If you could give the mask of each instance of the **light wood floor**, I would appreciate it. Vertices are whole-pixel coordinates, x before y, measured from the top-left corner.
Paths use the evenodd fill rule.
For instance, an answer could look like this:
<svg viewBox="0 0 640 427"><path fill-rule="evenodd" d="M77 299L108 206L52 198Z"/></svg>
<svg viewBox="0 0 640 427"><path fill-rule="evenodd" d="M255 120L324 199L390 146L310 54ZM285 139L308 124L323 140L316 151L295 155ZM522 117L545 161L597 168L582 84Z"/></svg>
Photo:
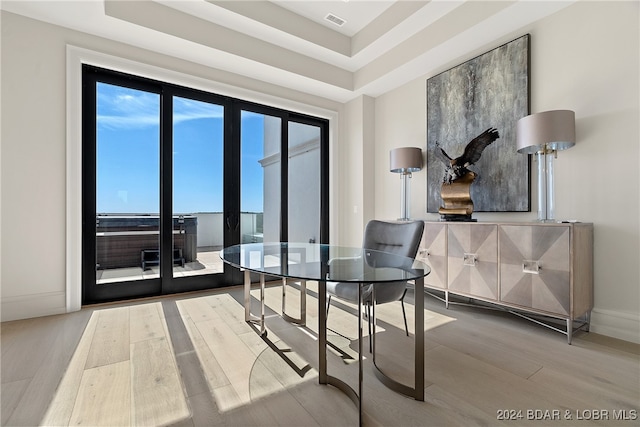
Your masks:
<svg viewBox="0 0 640 427"><path fill-rule="evenodd" d="M284 322L280 316L280 286L267 288L267 339L263 339L243 320L242 289L238 288L83 308L79 313L2 323L1 425L96 425L259 426L330 426L357 425L357 409L345 394L332 387L317 384L317 303L314 283L308 284L306 329ZM369 356L365 362L364 397L365 425L412 426L517 426L521 425L640 426L640 346L588 333L577 333L571 346L563 335L504 313L460 306L445 309L439 301L425 295L425 402L418 402L388 390L374 377ZM412 337L405 337L399 302L378 307L377 343L379 364L388 372L412 382ZM334 301L329 313L329 339L337 349L328 353L329 373L355 385L357 381L356 347L357 323L353 306ZM296 290L290 289L287 299L288 314L296 314ZM407 311L410 325L414 319L411 304Z"/></svg>

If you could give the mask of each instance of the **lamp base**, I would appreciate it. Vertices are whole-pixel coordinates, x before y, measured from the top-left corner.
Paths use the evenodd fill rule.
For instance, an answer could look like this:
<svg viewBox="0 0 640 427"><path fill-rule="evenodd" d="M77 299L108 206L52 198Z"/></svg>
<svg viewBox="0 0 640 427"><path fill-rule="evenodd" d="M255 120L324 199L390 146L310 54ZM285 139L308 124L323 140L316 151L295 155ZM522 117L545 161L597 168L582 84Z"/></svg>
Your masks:
<svg viewBox="0 0 640 427"><path fill-rule="evenodd" d="M412 219L410 218L398 218L397 221L401 221L406 222L412 221Z"/></svg>

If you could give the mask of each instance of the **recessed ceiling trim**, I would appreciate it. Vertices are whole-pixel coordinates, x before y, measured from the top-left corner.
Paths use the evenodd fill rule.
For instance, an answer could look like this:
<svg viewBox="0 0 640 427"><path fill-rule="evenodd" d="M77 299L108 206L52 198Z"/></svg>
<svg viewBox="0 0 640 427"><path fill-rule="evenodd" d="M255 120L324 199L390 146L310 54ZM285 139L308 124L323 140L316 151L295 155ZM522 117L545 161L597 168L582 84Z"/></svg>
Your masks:
<svg viewBox="0 0 640 427"><path fill-rule="evenodd" d="M202 0L183 1L159 0L137 2L118 2L123 9L135 8L134 20L107 15L104 10L119 6L101 1L22 1L2 0L0 7L3 15L10 12L79 32L68 34L68 40L99 49L112 46L104 41L113 40L120 49L130 45L166 57L168 62L164 63L188 73L267 93L287 94L294 91L331 101L346 102L361 95L379 96L414 79L440 72L489 46L494 46L497 40L508 41L509 34L522 35L535 22L570 5L578 0L535 2L528 0L510 1L511 6L489 15L477 12L469 3L490 6L501 2L468 0L433 0L388 30L374 41L353 56L344 55L293 34ZM322 23L323 13L316 23L343 40L349 40L344 31L331 30ZM358 4L371 5L375 0L361 0ZM305 9L307 2L300 2L295 9ZM463 6L467 7L468 14L458 15ZM122 50L125 57L136 51ZM275 3L262 0L253 4ZM174 63L170 58L181 59ZM92 36L104 38L100 41Z"/></svg>
<svg viewBox="0 0 640 427"><path fill-rule="evenodd" d="M398 45L396 48L378 57L356 72L354 80L356 88L364 86L390 73L396 68L412 61L417 57L446 42L457 35L466 31L486 19L517 2L477 2L469 1L458 7L437 21Z"/></svg>
<svg viewBox="0 0 640 427"><path fill-rule="evenodd" d="M353 57L353 63L356 68L350 68L353 72L365 66L377 58L396 48L416 34L421 32L465 3L463 0L455 1L431 1L388 31L382 36L358 52Z"/></svg>
<svg viewBox="0 0 640 427"><path fill-rule="evenodd" d="M341 34L311 20L268 1L228 1L206 0L209 4L235 13L241 16L266 25L291 35L346 56L351 54L351 38ZM179 2L176 6L181 6Z"/></svg>
<svg viewBox="0 0 640 427"><path fill-rule="evenodd" d="M452 67L508 42L527 33L529 24L553 14L580 0L565 0L567 1L543 2L519 1L508 7L492 15L464 31L458 32L447 38L440 44L416 56L404 64L399 66L388 73L367 83L356 73L356 83L355 94L366 94L374 98L403 85L421 76L432 77Z"/></svg>
<svg viewBox="0 0 640 427"><path fill-rule="evenodd" d="M407 19L430 2L430 0L421 0L419 1L398 1L392 5L375 19L351 38L351 51L353 56L365 48L383 37L390 31L398 26Z"/></svg>
<svg viewBox="0 0 640 427"><path fill-rule="evenodd" d="M352 73L343 69L238 32L185 13L176 10L156 2L127 2L116 0L105 0L105 15L154 30L248 59L274 68L294 73L345 89L352 90L353 86L353 77Z"/></svg>

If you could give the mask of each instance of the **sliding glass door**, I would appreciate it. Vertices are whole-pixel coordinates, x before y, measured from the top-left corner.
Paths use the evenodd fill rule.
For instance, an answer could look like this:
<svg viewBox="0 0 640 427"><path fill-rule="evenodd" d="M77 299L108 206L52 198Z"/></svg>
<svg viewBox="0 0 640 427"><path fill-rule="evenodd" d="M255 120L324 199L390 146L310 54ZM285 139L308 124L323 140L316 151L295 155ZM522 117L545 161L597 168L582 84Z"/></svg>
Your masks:
<svg viewBox="0 0 640 427"><path fill-rule="evenodd" d="M159 277L157 266L159 258L160 160L160 95L156 93L99 82L96 89L97 100L95 193L96 225L95 229L96 243L96 283L101 284L123 281L133 281ZM140 269L141 248L156 252L149 254L147 268Z"/></svg>
<svg viewBox="0 0 640 427"><path fill-rule="evenodd" d="M288 112L277 116L267 109L251 106L241 110L241 208L243 219L241 226L242 242L276 242L281 241L323 243L328 243L328 190L328 146L326 142L328 129L327 122Z"/></svg>
<svg viewBox="0 0 640 427"><path fill-rule="evenodd" d="M241 110L240 144L241 156L240 169L240 206L241 218L240 225L241 243L272 242L277 242L281 241L280 215L281 211L281 191L280 187L281 165L281 136L282 118L245 110Z"/></svg>
<svg viewBox="0 0 640 427"><path fill-rule="evenodd" d="M224 247L239 243L270 241L328 241L328 166L327 121L187 88L92 67L84 66L83 75L83 302L87 303L204 289L240 283L243 276L220 261L219 251Z"/></svg>
<svg viewBox="0 0 640 427"><path fill-rule="evenodd" d="M316 243L321 241L321 175L320 171L321 165L321 128L316 125L294 122L288 122L288 129L288 239L292 241Z"/></svg>
<svg viewBox="0 0 640 427"><path fill-rule="evenodd" d="M173 277L186 277L190 276L223 273L223 266L218 252L223 248L224 231L223 226L224 207L223 203L224 187L224 106L178 96L173 96L173 146L172 155L173 161L172 258L173 266L172 271Z"/></svg>
<svg viewBox="0 0 640 427"><path fill-rule="evenodd" d="M162 154L162 94L160 86L144 81L129 81L116 74L101 74L98 70L83 68L83 110L82 184L82 263L83 303L109 300L161 293L161 275L159 269L163 248L161 244L162 226L160 219L162 210L161 162Z"/></svg>

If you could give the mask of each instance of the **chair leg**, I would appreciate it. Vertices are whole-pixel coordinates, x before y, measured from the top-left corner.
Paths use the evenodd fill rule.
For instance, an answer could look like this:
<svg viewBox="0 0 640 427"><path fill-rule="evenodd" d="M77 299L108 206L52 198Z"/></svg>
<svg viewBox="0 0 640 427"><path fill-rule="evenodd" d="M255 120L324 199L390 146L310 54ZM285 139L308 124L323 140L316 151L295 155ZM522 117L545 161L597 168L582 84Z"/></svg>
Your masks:
<svg viewBox="0 0 640 427"><path fill-rule="evenodd" d="M404 303L404 298L408 289L405 288L404 292L400 300L403 314L404 322L405 327L406 335L409 336L407 321L405 308Z"/></svg>
<svg viewBox="0 0 640 427"><path fill-rule="evenodd" d="M331 299L331 295L328 295L327 302L326 313L327 318L328 316L329 309L330 307Z"/></svg>
<svg viewBox="0 0 640 427"><path fill-rule="evenodd" d="M369 340L370 348L370 353L372 353L372 333L371 314L371 305L367 304L366 306L368 321Z"/></svg>

